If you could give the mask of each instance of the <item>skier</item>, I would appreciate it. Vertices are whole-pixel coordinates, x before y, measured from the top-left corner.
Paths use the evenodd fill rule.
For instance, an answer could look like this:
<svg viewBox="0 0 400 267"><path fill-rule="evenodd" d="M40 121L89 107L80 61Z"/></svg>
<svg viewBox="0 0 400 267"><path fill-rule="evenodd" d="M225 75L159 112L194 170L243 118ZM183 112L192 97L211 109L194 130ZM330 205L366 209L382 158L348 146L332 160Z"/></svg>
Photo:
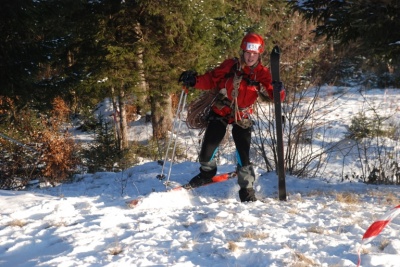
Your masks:
<svg viewBox="0 0 400 267"><path fill-rule="evenodd" d="M189 183L192 187L197 187L212 182L212 177L216 175L217 169L217 165L214 157L220 143L225 135L228 124L232 124L232 136L236 147L238 184L240 185L239 195L241 202L257 201L253 187L255 180L255 172L249 158L252 127L252 122L249 115L252 114L252 107L260 94L268 98L273 99L273 91L271 74L268 68L262 65L261 60L261 55L264 50L264 41L262 37L255 33L248 33L243 39L240 46L240 58L228 59L224 61L221 65L202 75L197 75L196 71L185 71L180 75L179 80L185 87L192 87L202 90L208 90L219 89L219 93L212 105L208 120L208 125L205 132L199 157L200 167L200 173L191 179ZM282 90L280 96L282 102L285 97L285 91Z"/></svg>

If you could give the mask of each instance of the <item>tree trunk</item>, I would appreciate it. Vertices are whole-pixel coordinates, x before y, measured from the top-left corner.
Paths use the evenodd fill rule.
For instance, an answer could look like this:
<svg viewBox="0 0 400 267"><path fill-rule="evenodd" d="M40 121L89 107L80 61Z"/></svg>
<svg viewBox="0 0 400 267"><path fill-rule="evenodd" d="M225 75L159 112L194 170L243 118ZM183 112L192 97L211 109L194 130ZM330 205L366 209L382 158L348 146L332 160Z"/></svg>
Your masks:
<svg viewBox="0 0 400 267"><path fill-rule="evenodd" d="M158 96L152 96L151 99L152 124L153 128L153 138L157 140L162 139L166 139L168 131L172 129L172 117L173 119L172 110L172 100L171 96L167 93L162 93L162 88L158 91L161 92Z"/></svg>
<svg viewBox="0 0 400 267"><path fill-rule="evenodd" d="M139 91L136 95L137 99L136 98L137 113L142 115L143 111L146 107L146 103L148 103L148 88L149 88L148 84L146 80L144 63L143 60L143 56L144 48L141 46L139 46L136 52L136 62L139 79L138 88L139 86ZM143 36L140 23L138 21L135 27L135 31L138 36ZM142 40L140 40L139 43L142 43Z"/></svg>
<svg viewBox="0 0 400 267"><path fill-rule="evenodd" d="M125 99L125 92L123 88L120 88L118 100L119 106L119 119L120 137L120 141L119 146L120 150L123 150L128 148L128 132L127 117Z"/></svg>
<svg viewBox="0 0 400 267"><path fill-rule="evenodd" d="M121 140L120 133L120 127L119 122L120 118L119 111L119 106L117 103L118 99L115 95L115 91L113 86L111 89L111 99L113 107L113 111L114 127L114 136L117 143L120 149Z"/></svg>

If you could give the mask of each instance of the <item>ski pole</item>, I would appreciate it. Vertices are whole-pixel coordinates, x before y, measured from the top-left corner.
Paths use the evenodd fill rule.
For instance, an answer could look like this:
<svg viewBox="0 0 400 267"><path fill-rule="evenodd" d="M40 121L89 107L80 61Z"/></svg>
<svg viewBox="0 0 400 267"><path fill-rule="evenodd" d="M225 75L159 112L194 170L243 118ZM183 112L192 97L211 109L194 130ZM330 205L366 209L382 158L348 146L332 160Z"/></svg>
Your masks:
<svg viewBox="0 0 400 267"><path fill-rule="evenodd" d="M177 109L176 114L174 119L170 137L166 150L163 164L161 174L156 177L161 180L165 179L164 171L165 165L168 160L168 156L172 140L174 136L176 125L179 118L179 121L177 129L179 131L181 127L182 119L181 121L180 116L186 104L188 90L185 88L183 88L181 93L180 98ZM176 150L177 140L176 133L175 135L174 146L170 160L170 164L167 177L167 181L166 184L168 184L170 177L173 162Z"/></svg>

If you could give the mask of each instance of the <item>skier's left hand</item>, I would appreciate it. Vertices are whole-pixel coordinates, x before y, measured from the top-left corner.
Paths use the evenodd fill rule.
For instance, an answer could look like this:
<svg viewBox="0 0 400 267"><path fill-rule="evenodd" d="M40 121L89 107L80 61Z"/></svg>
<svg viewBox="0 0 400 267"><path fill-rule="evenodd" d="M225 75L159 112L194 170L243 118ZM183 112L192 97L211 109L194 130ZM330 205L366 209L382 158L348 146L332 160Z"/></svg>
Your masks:
<svg viewBox="0 0 400 267"><path fill-rule="evenodd" d="M286 94L283 82L277 82L273 81L273 85L276 85L274 84L279 83L281 88L280 95L280 102L284 102L286 95ZM272 101L274 100L273 91L274 90L269 90L267 91L268 95Z"/></svg>

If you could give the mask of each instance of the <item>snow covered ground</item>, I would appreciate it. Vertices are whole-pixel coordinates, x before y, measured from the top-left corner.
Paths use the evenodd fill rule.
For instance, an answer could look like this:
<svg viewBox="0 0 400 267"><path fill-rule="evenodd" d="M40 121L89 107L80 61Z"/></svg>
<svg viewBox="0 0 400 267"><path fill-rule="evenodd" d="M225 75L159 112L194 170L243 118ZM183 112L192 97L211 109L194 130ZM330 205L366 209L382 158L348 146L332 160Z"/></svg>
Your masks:
<svg viewBox="0 0 400 267"><path fill-rule="evenodd" d="M235 179L189 191L184 190L168 192L162 182L155 177L164 171L157 162L145 162L118 173L106 172L76 175L74 182L52 187L32 188L22 191L0 191L0 266L9 267L58 266L62 267L135 266L247 266L299 267L318 266L334 267L357 266L359 249L361 251L361 266L400 267L400 216L392 221L375 239L361 247L362 237L368 227L388 211L399 204L400 194L398 186L374 185L329 179L303 179L287 176L288 201L279 201L277 197L277 175L257 168L256 196L261 200L253 203L240 203L237 193L239 189ZM198 172L198 163L187 161L173 164L171 180L177 183L185 183ZM374 90L369 92L368 96L394 110L400 108L393 90L389 99L387 90ZM341 109L340 119L352 116L348 112L356 113L362 100L354 95L340 101L347 101L347 109ZM219 172L234 171L234 164L227 162L219 167ZM149 134L149 129L136 123L130 131L139 131L145 135ZM133 208L127 206L126 201L144 196L139 205ZM337 113L331 111L327 117L338 120ZM332 164L327 167L334 174L337 165ZM91 137L81 135L82 139Z"/></svg>

